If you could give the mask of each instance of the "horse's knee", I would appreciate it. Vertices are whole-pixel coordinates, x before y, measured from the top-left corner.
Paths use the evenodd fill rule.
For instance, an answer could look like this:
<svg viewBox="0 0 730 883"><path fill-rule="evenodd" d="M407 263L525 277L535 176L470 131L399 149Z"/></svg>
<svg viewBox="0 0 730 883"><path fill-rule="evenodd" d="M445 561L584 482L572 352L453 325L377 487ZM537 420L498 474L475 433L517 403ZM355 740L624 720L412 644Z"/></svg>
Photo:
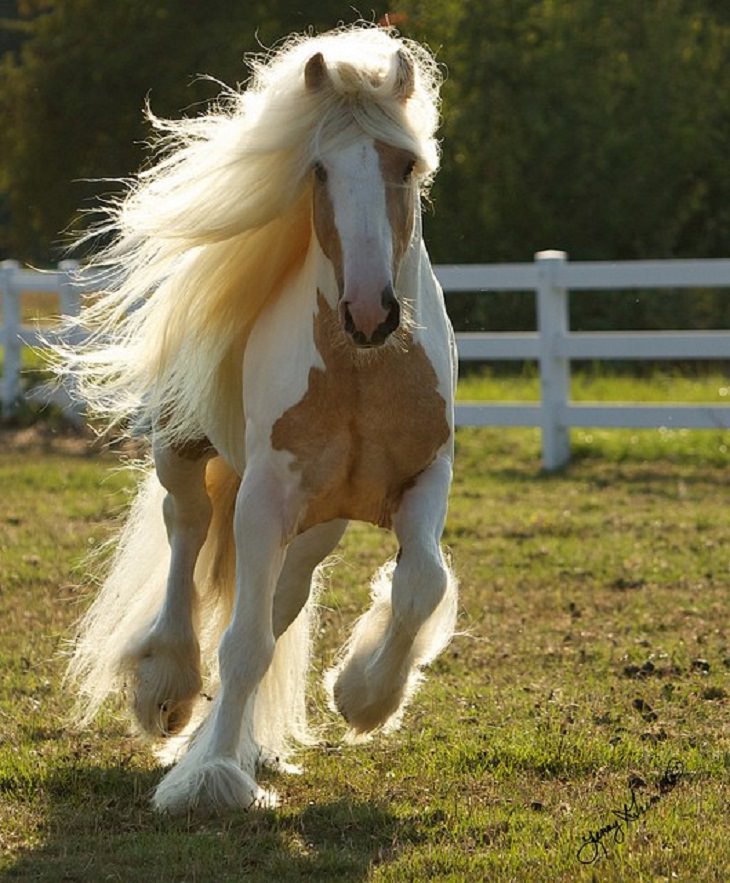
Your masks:
<svg viewBox="0 0 730 883"><path fill-rule="evenodd" d="M316 568L333 550L341 538L346 526L345 520L336 520L315 527L294 539L287 551L283 567L278 582L273 601L273 631L277 638L283 634L296 619L307 602L311 591Z"/></svg>
<svg viewBox="0 0 730 883"><path fill-rule="evenodd" d="M218 652L221 681L225 686L235 689L240 688L245 691L253 689L264 676L273 658L275 643L274 635L263 633L255 634L250 630L240 630L229 624L220 641Z"/></svg>
<svg viewBox="0 0 730 883"><path fill-rule="evenodd" d="M201 546L205 540L210 524L213 508L209 498L204 490L194 501L188 500L182 501L173 492L168 492L163 501L163 516L167 532L170 539L182 533L186 534L197 545Z"/></svg>
<svg viewBox="0 0 730 883"><path fill-rule="evenodd" d="M169 538L181 532L188 534L194 542L202 544L206 536L212 514L212 505L206 489L205 478L207 464L213 454L210 448L194 452L196 456L186 456L167 446L155 445L154 450L155 467L158 479L167 492L163 505L163 515Z"/></svg>

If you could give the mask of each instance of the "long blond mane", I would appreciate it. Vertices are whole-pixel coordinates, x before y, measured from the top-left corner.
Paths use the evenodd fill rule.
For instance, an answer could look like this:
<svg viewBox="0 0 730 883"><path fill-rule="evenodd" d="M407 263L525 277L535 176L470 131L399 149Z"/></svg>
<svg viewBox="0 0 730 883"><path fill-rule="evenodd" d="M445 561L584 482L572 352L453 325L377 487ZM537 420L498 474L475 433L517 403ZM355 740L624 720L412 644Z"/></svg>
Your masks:
<svg viewBox="0 0 730 883"><path fill-rule="evenodd" d="M113 279L101 297L90 302L77 322L90 336L82 346L60 348L63 372L72 376L91 410L110 419L154 428L171 443L181 443L215 431L224 438L242 430L242 357L255 317L300 267L311 238L311 167L320 149L333 149L364 132L384 142L410 149L419 159L416 172L423 186L437 168L438 70L428 51L381 28L358 25L314 37L292 37L270 57L251 60L252 76L244 91L227 91L205 115L170 122L148 115L158 135L159 160L132 181L125 196L111 207L102 230L113 242L94 259ZM398 49L407 51L415 65L415 89L406 102L394 98ZM305 62L320 51L330 73L325 89L307 90L304 81Z"/></svg>

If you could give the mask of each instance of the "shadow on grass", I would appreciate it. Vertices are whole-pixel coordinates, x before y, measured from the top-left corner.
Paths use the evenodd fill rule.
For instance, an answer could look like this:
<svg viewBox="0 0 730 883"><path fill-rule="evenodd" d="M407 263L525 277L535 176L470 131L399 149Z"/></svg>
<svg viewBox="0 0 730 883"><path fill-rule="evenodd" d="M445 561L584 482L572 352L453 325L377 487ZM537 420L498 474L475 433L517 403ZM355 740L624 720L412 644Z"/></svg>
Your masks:
<svg viewBox="0 0 730 883"><path fill-rule="evenodd" d="M156 815L149 806L149 795L160 778L160 771L140 772L120 768L76 767L64 771L21 797L33 803L38 819L38 846L23 853L0 876L1 880L26 881L194 881L233 881L364 880L373 865L385 861L420 836L410 822L397 819L384 804L348 799L310 805L301 812L286 808L228 813L220 817L167 818Z"/></svg>

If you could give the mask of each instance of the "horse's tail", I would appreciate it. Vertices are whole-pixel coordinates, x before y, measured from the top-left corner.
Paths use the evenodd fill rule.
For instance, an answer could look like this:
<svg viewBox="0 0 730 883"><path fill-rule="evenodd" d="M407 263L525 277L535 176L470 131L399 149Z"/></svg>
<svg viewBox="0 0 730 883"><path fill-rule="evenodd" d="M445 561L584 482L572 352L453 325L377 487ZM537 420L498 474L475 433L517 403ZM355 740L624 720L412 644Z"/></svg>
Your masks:
<svg viewBox="0 0 730 883"><path fill-rule="evenodd" d="M97 596L81 620L66 677L79 690L73 721L82 727L92 720L109 694L122 690L137 648L153 624L164 600L170 553L163 516L164 490L151 467L143 476L127 518L116 539L116 547ZM218 456L207 463L206 486L213 510L207 537L198 559L195 574L197 597L196 630L200 646L205 689L185 736L207 715L210 697L218 688L217 646L230 618L235 596L235 551L233 529L235 502L241 478ZM264 759L284 760L293 741L309 742L305 711L307 670L309 665L311 621L314 604L310 601L277 642L273 660L257 692L253 712L253 735Z"/></svg>
<svg viewBox="0 0 730 883"><path fill-rule="evenodd" d="M152 470L143 475L126 520L118 534L104 549L114 549L96 598L78 624L76 640L67 671L67 678L79 691L74 710L74 721L81 726L87 725L97 713L108 694L124 686L124 660L129 646L155 618L163 600L170 555L162 512L162 506L165 493Z"/></svg>

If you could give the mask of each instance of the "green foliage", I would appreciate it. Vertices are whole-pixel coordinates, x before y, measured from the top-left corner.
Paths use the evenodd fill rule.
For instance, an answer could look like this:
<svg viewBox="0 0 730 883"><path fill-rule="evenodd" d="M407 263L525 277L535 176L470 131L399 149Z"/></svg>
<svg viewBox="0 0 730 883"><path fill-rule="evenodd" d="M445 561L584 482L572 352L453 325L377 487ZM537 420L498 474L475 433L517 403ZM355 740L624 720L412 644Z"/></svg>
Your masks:
<svg viewBox="0 0 730 883"><path fill-rule="evenodd" d="M561 247L579 259L725 255L727 247L728 182L721 172L730 124L728 110L730 29L725 15L716 15L711 4L662 0L652 4L598 0L515 0L404 1L413 10L408 26L429 40L448 70L444 106L445 171L433 194L436 208L432 249L438 260L529 260L538 248ZM465 223L453 223L460 211Z"/></svg>
<svg viewBox="0 0 730 883"><path fill-rule="evenodd" d="M496 0L485 5L478 0L405 0L413 30L427 36L449 72L444 91L444 168L433 189L434 214L425 220L430 249L437 262L529 261L536 250L552 247L565 249L572 259L616 259L726 256L730 227L730 180L724 171L730 127L730 22L714 3L671 0L642 4L610 0ZM575 325L588 327L728 327L730 308L726 294L714 291L581 299L573 309ZM471 328L529 328L534 322L534 310L527 299L512 295L480 303L452 301L456 321Z"/></svg>
<svg viewBox="0 0 730 883"><path fill-rule="evenodd" d="M0 142L0 190L5 189L9 215L0 246L15 258L47 261L63 241L62 231L78 220L78 210L93 208L94 198L114 190L114 182L88 179L125 178L138 169L147 156L144 143L150 133L142 115L146 98L160 117L194 113L221 91L217 85L201 78L203 74L233 85L249 75L242 61L245 52L259 52L293 31L301 31L310 25L325 29L337 25L344 8L338 0L319 0L303 13L301 4L286 0L272 0L230 4L224 0L161 0L153 3L137 0L100 4L91 0L49 0L49 13L30 20L30 34L18 58L8 52L0 63Z"/></svg>

